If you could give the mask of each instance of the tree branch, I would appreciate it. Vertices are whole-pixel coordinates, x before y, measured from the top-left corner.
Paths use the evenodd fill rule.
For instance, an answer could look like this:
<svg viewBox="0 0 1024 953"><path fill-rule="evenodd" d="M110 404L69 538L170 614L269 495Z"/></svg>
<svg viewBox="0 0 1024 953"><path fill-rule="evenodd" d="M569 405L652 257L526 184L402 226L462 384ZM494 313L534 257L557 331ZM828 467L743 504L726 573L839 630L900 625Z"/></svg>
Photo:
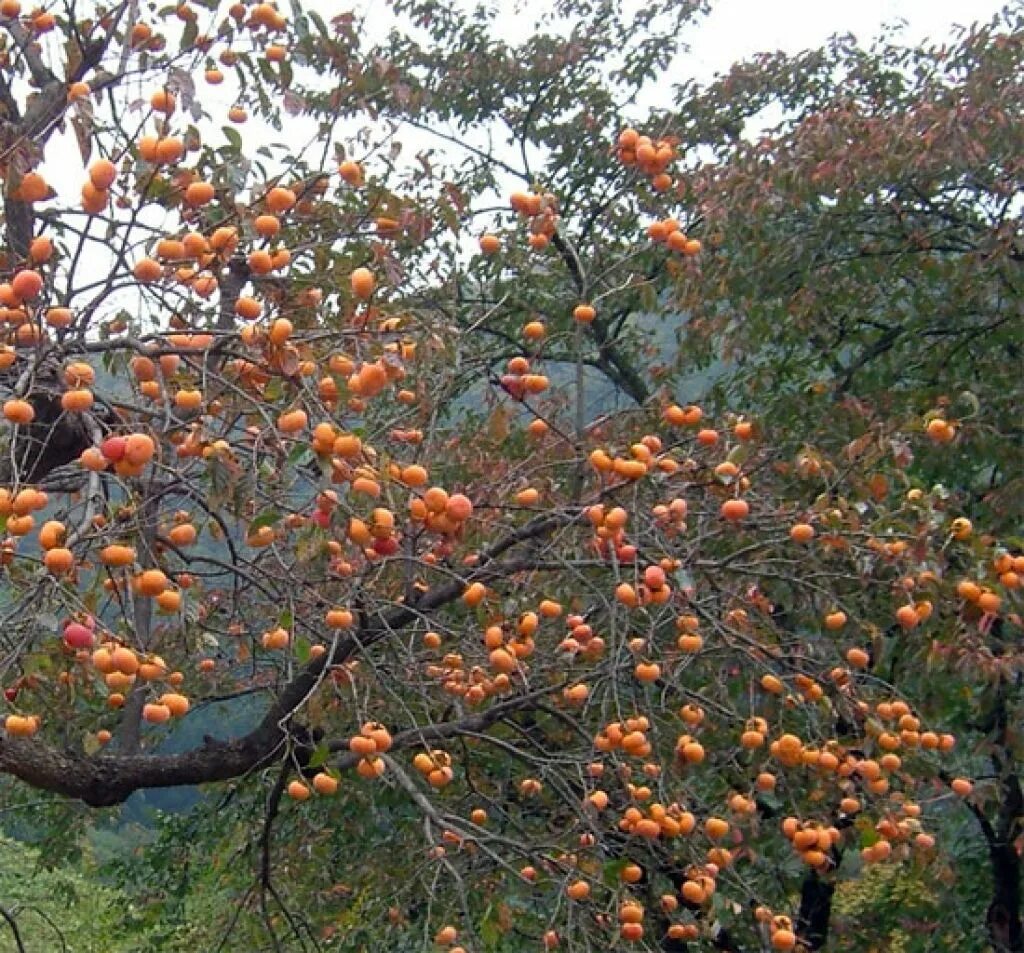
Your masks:
<svg viewBox="0 0 1024 953"><path fill-rule="evenodd" d="M309 664L284 687L259 724L245 736L227 741L207 737L199 748L176 754L102 753L92 757L58 749L36 739L0 737L0 771L14 776L33 787L76 799L94 807L112 806L122 802L136 790L202 784L236 778L266 765L274 758L288 737L288 724L322 682L328 667L338 666L399 629L459 598L468 582L508 578L533 566L535 560L501 561L497 558L522 542L538 538L579 518L579 514L564 513L540 517L511 533L481 553L479 565L465 577L428 591L415 605L363 618L357 631L337 639L330 651ZM410 744L428 736L429 729L417 729L403 735ZM479 720L496 717L485 712L466 722L467 730L479 730ZM501 705L489 711L506 712Z"/></svg>
<svg viewBox="0 0 1024 953"><path fill-rule="evenodd" d="M0 905L0 915L8 924L13 934L13 937L18 953L26 953L25 949L17 924L15 917L5 908Z"/></svg>

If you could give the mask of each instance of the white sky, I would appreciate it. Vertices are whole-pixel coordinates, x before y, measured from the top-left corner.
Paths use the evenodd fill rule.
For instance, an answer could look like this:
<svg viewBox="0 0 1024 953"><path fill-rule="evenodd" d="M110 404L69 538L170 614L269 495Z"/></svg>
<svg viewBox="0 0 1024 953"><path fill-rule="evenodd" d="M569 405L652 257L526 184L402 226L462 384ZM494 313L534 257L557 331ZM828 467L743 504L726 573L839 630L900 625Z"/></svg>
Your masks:
<svg viewBox="0 0 1024 953"><path fill-rule="evenodd" d="M834 33L853 33L861 43L869 43L884 26L906 23L905 39L911 43L927 39L941 40L949 37L953 26L988 20L1004 7L1020 0L711 0L712 14L698 21L688 38L693 51L688 63L698 79L709 79L716 72L726 70L734 61L765 50L783 50L790 53L819 46ZM492 5L509 12L503 19L503 38L514 42L525 38L534 29L538 13L550 7L550 0L491 0ZM366 17L364 27L372 37L380 36L393 21L388 4L379 0L356 0L351 9ZM306 0L307 5L328 16L342 7L337 0ZM476 0L448 0L461 8L473 8ZM642 0L626 0L626 6L640 7Z"/></svg>
<svg viewBox="0 0 1024 953"><path fill-rule="evenodd" d="M1005 4L1001 0L845 0L712 0L712 13L695 27L691 39L692 53L689 61L698 77L703 79L726 69L735 61L756 52L783 50L791 53L818 46L835 33L853 33L862 44L867 44L878 35L883 26L906 22L905 41L916 42L926 39L941 41L950 37L952 26L990 20Z"/></svg>

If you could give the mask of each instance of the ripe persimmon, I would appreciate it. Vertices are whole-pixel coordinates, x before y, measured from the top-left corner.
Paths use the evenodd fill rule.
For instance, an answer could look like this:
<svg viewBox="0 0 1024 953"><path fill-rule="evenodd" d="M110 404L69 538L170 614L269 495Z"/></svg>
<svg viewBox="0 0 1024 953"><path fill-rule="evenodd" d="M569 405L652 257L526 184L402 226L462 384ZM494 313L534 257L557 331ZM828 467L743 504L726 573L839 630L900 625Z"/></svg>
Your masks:
<svg viewBox="0 0 1024 953"><path fill-rule="evenodd" d="M160 696L158 703L166 707L170 712L173 717L182 717L190 710L190 703L187 697L181 694L172 692L168 692Z"/></svg>
<svg viewBox="0 0 1024 953"><path fill-rule="evenodd" d="M94 402L94 397L92 391L86 388L68 390L61 395L61 406L65 411L78 413L86 411L91 408Z"/></svg>
<svg viewBox="0 0 1024 953"><path fill-rule="evenodd" d="M27 172L22 178L17 191L17 198L22 201L32 203L45 201L49 196L50 188L41 174L34 172Z"/></svg>
<svg viewBox="0 0 1024 953"><path fill-rule="evenodd" d="M143 707L142 717L146 721L153 724L158 724L166 722L171 718L171 713L168 707L159 703L146 703Z"/></svg>
<svg viewBox="0 0 1024 953"><path fill-rule="evenodd" d="M355 619L354 614L351 610L342 608L335 608L327 611L325 620L328 627L337 629L350 628L354 623Z"/></svg>
<svg viewBox="0 0 1024 953"><path fill-rule="evenodd" d="M921 619L914 606L909 605L905 605L896 610L896 619L902 628L908 630L916 627L920 623Z"/></svg>
<svg viewBox="0 0 1024 953"><path fill-rule="evenodd" d="M158 280L163 275L163 269L159 262L151 258L145 257L135 264L133 270L133 274L139 281L147 283Z"/></svg>
<svg viewBox="0 0 1024 953"><path fill-rule="evenodd" d="M89 166L88 173L91 184L98 190L104 191L109 189L116 179L117 175L117 167L109 159L101 158L93 161Z"/></svg>
<svg viewBox="0 0 1024 953"><path fill-rule="evenodd" d="M146 434L134 433L126 436L123 447L123 458L130 463L136 465L142 465L147 463L153 458L156 448L153 439Z"/></svg>
<svg viewBox="0 0 1024 953"><path fill-rule="evenodd" d="M353 294L358 298L362 300L366 300L370 298L373 293L375 285L375 280L372 272L368 268L360 267L354 270L350 277L350 281Z"/></svg>
<svg viewBox="0 0 1024 953"><path fill-rule="evenodd" d="M71 550L61 547L54 547L46 551L44 555L43 561L48 571L55 575L60 575L68 572L75 566L75 559Z"/></svg>
<svg viewBox="0 0 1024 953"><path fill-rule="evenodd" d="M835 610L825 616L824 623L826 628L833 631L837 631L845 626L848 619L847 614L840 610Z"/></svg>
<svg viewBox="0 0 1024 953"><path fill-rule="evenodd" d="M361 167L357 162L350 160L346 160L340 163L338 171L342 179L351 186L357 186L362 184L363 178L363 172Z"/></svg>
<svg viewBox="0 0 1024 953"><path fill-rule="evenodd" d="M40 264L47 262L52 256L54 250L52 240L46 236L41 235L32 239L29 248L29 256L33 263Z"/></svg>
<svg viewBox="0 0 1024 953"><path fill-rule="evenodd" d="M149 569L143 571L137 578L137 584L139 592L144 595L151 596L156 596L163 592L168 587L169 582L166 576L162 571L155 569Z"/></svg>
<svg viewBox="0 0 1024 953"><path fill-rule="evenodd" d="M264 201L267 207L272 213L278 214L289 210L296 204L296 193L290 189L279 186L275 186L268 191L264 197Z"/></svg>
<svg viewBox="0 0 1024 953"><path fill-rule="evenodd" d="M794 542L803 543L811 541L815 535L814 527L808 523L796 523L790 529L790 537Z"/></svg>
<svg viewBox="0 0 1024 953"><path fill-rule="evenodd" d="M585 900L590 896L590 885L585 881L581 880L577 880L567 886L566 891L567 896L571 899L578 902Z"/></svg>
<svg viewBox="0 0 1024 953"><path fill-rule="evenodd" d="M215 190L213 185L208 182L197 181L189 184L186 189L184 195L184 199L187 204L191 206L199 206L207 204L212 201L215 196Z"/></svg>
<svg viewBox="0 0 1024 953"><path fill-rule="evenodd" d="M261 638L261 642L264 648L270 650L281 650L287 648L291 641L290 633L284 628L279 626L264 633Z"/></svg>
<svg viewBox="0 0 1024 953"><path fill-rule="evenodd" d="M176 96L164 87L151 93L150 104L154 111L160 112L169 115L174 111L176 104Z"/></svg>
<svg viewBox="0 0 1024 953"><path fill-rule="evenodd" d="M13 398L6 401L3 405L3 415L10 422L15 424L24 425L30 424L35 417L35 409L31 403L22 399Z"/></svg>
<svg viewBox="0 0 1024 953"><path fill-rule="evenodd" d="M941 444L950 443L955 438L956 432L955 425L941 418L934 418L926 425L926 431L929 437L935 442Z"/></svg>
<svg viewBox="0 0 1024 953"><path fill-rule="evenodd" d="M299 780L292 780L288 785L286 790L289 797L298 801L304 801L309 799L311 795L310 788Z"/></svg>
<svg viewBox="0 0 1024 953"><path fill-rule="evenodd" d="M29 269L24 269L14 274L10 283L12 291L19 299L26 300L34 299L39 294L43 287L43 280L41 275L36 271Z"/></svg>
<svg viewBox="0 0 1024 953"><path fill-rule="evenodd" d="M4 723L5 732L10 736L15 737L30 737L38 731L39 727L39 718L36 716L22 716L11 714L6 716Z"/></svg>
<svg viewBox="0 0 1024 953"><path fill-rule="evenodd" d="M281 221L276 215L268 214L264 214L256 217L254 221L254 227L258 235L265 238L272 238L278 234L281 230Z"/></svg>
<svg viewBox="0 0 1024 953"><path fill-rule="evenodd" d="M257 249L250 253L247 260L249 267L255 274L260 275L269 274L274 268L273 259L270 252L263 249Z"/></svg>
<svg viewBox="0 0 1024 953"><path fill-rule="evenodd" d="M748 516L749 512L749 506L745 500L739 499L728 499L721 506L721 516L727 520L734 522L742 520Z"/></svg>
<svg viewBox="0 0 1024 953"><path fill-rule="evenodd" d="M481 236L479 240L479 245L482 253L486 255L492 255L497 253L501 247L501 242L498 236L488 233Z"/></svg>
<svg viewBox="0 0 1024 953"><path fill-rule="evenodd" d="M336 793L339 785L338 779L327 773L322 771L313 776L312 783L313 789L319 794L325 796L329 796Z"/></svg>
<svg viewBox="0 0 1024 953"><path fill-rule="evenodd" d="M771 935L771 941L773 949L780 951L788 951L794 949L796 945L796 936L791 929L777 929Z"/></svg>

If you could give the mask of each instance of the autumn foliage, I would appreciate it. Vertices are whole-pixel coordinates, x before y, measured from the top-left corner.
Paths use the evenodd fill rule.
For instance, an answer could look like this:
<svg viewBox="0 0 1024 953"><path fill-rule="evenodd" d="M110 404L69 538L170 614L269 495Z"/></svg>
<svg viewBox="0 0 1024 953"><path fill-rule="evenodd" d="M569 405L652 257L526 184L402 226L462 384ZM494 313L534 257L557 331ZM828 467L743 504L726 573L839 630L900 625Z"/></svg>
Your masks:
<svg viewBox="0 0 1024 953"><path fill-rule="evenodd" d="M999 951L1020 950L1020 790L1012 725L1020 709L1022 545L1013 509L1014 443L1006 390L944 365L973 333L997 350L1019 304L1020 229L987 200L1009 197L1013 175L1002 138L979 145L998 167L985 195L962 200L971 222L949 221L946 191L913 199L952 163L926 134L940 115L1012 120L1009 62L1020 60L1020 26L1007 21L966 39L957 53L1000 80L962 93L992 99L961 115L934 83L897 119L876 103L813 102L787 132L730 150L712 122L725 86L752 112L764 93L744 70L699 93L687 114L621 115L614 95L649 81L636 36L669 41L693 4L663 2L630 21L618 8L576 48L544 33L525 47L516 80L495 51L461 56L444 44L472 30L462 15L404 2L395 13L429 31L434 52L396 38L391 61L365 43L349 13L326 22L311 8L195 1L155 12L127 3L75 15L1 5L4 226L0 312L3 442L0 482L4 791L115 814L134 793L202 785L196 816L224 821L168 848L205 865L215 853L245 862L210 868L233 900L214 916L230 950L269 936L277 948L368 949L824 949L836 932L832 897L891 868L959 887L958 829L989 851L992 888L971 934ZM914 340L874 297L873 259L892 254L920 293L891 299L921 325ZM452 117L476 131L510 121L525 145L505 156L438 130ZM928 315L947 289L949 354L907 355L934 335ZM887 147L922 172L886 208L874 201L893 179ZM835 949L872 949L871 923L843 923ZM528 99L503 118L488 112L490 81ZM779 64L777 95L792 92L812 64ZM401 130L435 139L408 162L395 145ZM1009 381L1012 355L985 351L998 381ZM804 255L835 255L818 287ZM889 231L866 239L856 229L875 215ZM963 455L988 486L957 477ZM586 154L558 138L585 128ZM928 237L928 216L947 222L950 234ZM432 86L458 72L462 94ZM527 143L547 165L530 170Z"/></svg>

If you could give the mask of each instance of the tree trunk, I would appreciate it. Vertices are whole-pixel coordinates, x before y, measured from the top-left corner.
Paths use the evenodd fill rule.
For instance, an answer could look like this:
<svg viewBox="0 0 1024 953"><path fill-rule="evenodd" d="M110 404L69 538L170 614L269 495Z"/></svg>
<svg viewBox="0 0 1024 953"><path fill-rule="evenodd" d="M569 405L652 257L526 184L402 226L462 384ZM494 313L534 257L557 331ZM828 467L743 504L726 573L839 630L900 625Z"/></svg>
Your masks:
<svg viewBox="0 0 1024 953"><path fill-rule="evenodd" d="M812 870L806 874L801 887L801 900L797 920L797 933L810 950L819 950L825 947L828 937L833 896L835 888L833 884L822 879L816 871Z"/></svg>

